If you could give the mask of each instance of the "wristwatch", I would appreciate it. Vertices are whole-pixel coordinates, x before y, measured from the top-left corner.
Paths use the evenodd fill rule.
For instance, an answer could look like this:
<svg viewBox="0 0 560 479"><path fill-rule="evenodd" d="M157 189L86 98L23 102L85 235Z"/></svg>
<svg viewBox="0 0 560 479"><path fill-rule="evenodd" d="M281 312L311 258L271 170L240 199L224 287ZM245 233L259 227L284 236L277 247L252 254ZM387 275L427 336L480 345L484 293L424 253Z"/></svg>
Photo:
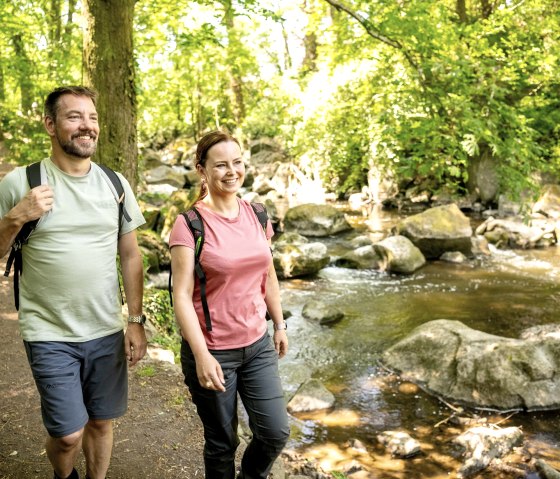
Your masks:
<svg viewBox="0 0 560 479"><path fill-rule="evenodd" d="M143 315L129 316L128 319L128 323L137 323L143 325L144 325L146 321L146 317L145 314L141 314Z"/></svg>
<svg viewBox="0 0 560 479"><path fill-rule="evenodd" d="M281 330L287 330L287 324L285 321L281 321L283 322L278 324L274 323L273 325L273 329L276 331Z"/></svg>

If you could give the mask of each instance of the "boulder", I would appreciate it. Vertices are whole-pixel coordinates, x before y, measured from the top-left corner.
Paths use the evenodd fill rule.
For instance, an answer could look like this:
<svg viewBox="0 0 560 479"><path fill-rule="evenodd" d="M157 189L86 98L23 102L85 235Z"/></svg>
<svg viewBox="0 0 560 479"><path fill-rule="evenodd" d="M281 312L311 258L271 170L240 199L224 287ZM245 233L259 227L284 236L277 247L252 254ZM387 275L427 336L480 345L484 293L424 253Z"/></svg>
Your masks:
<svg viewBox="0 0 560 479"><path fill-rule="evenodd" d="M422 252L427 259L438 259L445 251L459 251L466 255L471 257L471 237L473 233L469 220L454 203L431 208L421 213L406 218L397 225L397 232L401 235L408 237Z"/></svg>
<svg viewBox="0 0 560 479"><path fill-rule="evenodd" d="M487 220L477 227L476 234L481 235L489 242L500 248L528 249L553 245L557 240L555 229L556 225L548 221L533 220L527 225L521 217L517 217L508 219L496 219L490 216Z"/></svg>
<svg viewBox="0 0 560 479"><path fill-rule="evenodd" d="M181 189L185 184L186 180L185 173L166 165L162 165L155 168L148 170L144 173L144 178L147 184L153 185L154 184L167 184Z"/></svg>
<svg viewBox="0 0 560 479"><path fill-rule="evenodd" d="M453 440L454 443L460 446L464 450L465 462L460 468L457 474L458 478L466 478L474 476L487 467L493 459L498 459L512 452L513 448L521 445L523 441L523 433L519 428L515 427L500 429L479 426L470 429Z"/></svg>
<svg viewBox="0 0 560 479"><path fill-rule="evenodd" d="M159 272L161 268L168 268L170 265L170 257L169 248L158 234L151 230L138 230L137 235L138 244L141 250L148 258L148 273L155 273Z"/></svg>
<svg viewBox="0 0 560 479"><path fill-rule="evenodd" d="M374 245L374 250L380 258L379 263L379 269L386 271L404 274L410 274L424 265L426 261L421 251L407 238L403 236L398 235L396 236L388 237Z"/></svg>
<svg viewBox="0 0 560 479"><path fill-rule="evenodd" d="M293 397L288 403L287 408L290 413L298 413L314 411L328 409L334 406L335 400L334 396L318 379L309 379L300 386Z"/></svg>
<svg viewBox="0 0 560 479"><path fill-rule="evenodd" d="M543 193L533 206L532 210L536 213L541 213L553 219L560 219L560 185L548 185L543 189Z"/></svg>
<svg viewBox="0 0 560 479"><path fill-rule="evenodd" d="M318 322L321 325L331 325L336 323L343 319L344 313L334 306L318 300L311 300L304 305L302 315L304 318Z"/></svg>
<svg viewBox="0 0 560 479"><path fill-rule="evenodd" d="M382 260L379 254L374 249L373 245L369 244L369 245L362 246L346 253L336 260L335 263L337 266L354 269L379 269Z"/></svg>
<svg viewBox="0 0 560 479"><path fill-rule="evenodd" d="M498 172L498 162L492 154L489 147L485 146L481 148L480 155L473 157L469 164L468 171L468 188L470 192L476 193L484 204L494 201L499 191L499 184L500 178Z"/></svg>
<svg viewBox="0 0 560 479"><path fill-rule="evenodd" d="M192 188L188 190L181 189L173 192L161 210L162 220L162 228L161 235L166 242L168 238L175 221L178 215L187 210L195 203L199 192L198 188Z"/></svg>
<svg viewBox="0 0 560 479"><path fill-rule="evenodd" d="M314 275L328 264L330 260L326 245L318 242L309 243L307 239L296 233L288 233L281 236L278 241L274 243L273 250L273 260L275 269L279 278L283 279Z"/></svg>
<svg viewBox="0 0 560 479"><path fill-rule="evenodd" d="M421 452L421 447L419 442L413 438L407 433L399 431L386 431L377 435L378 442L383 445L388 452L393 456L404 458L415 456Z"/></svg>
<svg viewBox="0 0 560 479"><path fill-rule="evenodd" d="M471 329L459 321L441 319L428 322L416 328L409 336L395 344L383 353L382 360L388 368L398 371L404 379L415 383L435 394L463 404L481 408L489 408L506 411L523 409L534 410L560 408L560 377L556 372L560 367L560 333L532 334L526 339L514 339L497 336Z"/></svg>
<svg viewBox="0 0 560 479"><path fill-rule="evenodd" d="M284 219L284 229L287 231L295 231L305 236L318 237L322 237L332 235L353 229L346 220L344 214L331 205L322 205L309 203L290 208L286 213Z"/></svg>

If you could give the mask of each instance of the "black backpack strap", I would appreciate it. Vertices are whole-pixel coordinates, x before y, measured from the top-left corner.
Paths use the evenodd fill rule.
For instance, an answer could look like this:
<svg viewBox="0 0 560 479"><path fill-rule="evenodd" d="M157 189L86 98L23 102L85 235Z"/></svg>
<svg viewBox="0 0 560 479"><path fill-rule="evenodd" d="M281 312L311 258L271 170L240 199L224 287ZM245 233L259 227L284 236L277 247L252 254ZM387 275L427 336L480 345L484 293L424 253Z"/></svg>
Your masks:
<svg viewBox="0 0 560 479"><path fill-rule="evenodd" d="M263 230L266 238L266 233L267 229L268 221L269 220L266 208L262 203L250 202L251 206ZM267 311L265 316L267 320L272 319L268 311ZM270 248L271 256L272 254L272 249Z"/></svg>
<svg viewBox="0 0 560 479"><path fill-rule="evenodd" d="M201 254L204 243L204 224L199 212L196 208L193 207L182 214L193 236L195 245L194 254L195 252L195 274L199 281L201 300L202 305L205 318L206 327L207 331L212 331L212 327L206 292L206 277L200 261Z"/></svg>
<svg viewBox="0 0 560 479"><path fill-rule="evenodd" d="M268 221L268 216L267 211L265 207L262 203L250 202L251 206L259 222L265 233L266 234L267 227Z"/></svg>
<svg viewBox="0 0 560 479"><path fill-rule="evenodd" d="M14 267L14 301L16 310L19 310L19 277L22 273L22 248L28 241L31 234L37 225L39 220L37 219L32 221L25 223L16 236L12 245L6 266L4 276L8 277L12 266ZM41 185L41 162L36 162L26 167L26 174L29 187L31 189Z"/></svg>
<svg viewBox="0 0 560 479"><path fill-rule="evenodd" d="M118 204L119 212L119 236L120 234L121 226L123 217L128 223L132 220L125 208L125 194L123 186L121 181L115 171L105 165L101 164L97 164L101 169L105 175L109 180L111 185L113 186L115 198Z"/></svg>

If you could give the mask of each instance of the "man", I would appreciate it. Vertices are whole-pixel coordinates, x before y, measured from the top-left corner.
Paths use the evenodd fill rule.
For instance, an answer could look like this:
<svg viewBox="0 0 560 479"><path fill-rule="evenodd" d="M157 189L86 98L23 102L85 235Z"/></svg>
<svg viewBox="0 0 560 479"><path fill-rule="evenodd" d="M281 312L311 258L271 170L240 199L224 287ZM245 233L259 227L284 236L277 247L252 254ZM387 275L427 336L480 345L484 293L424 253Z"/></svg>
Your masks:
<svg viewBox="0 0 560 479"><path fill-rule="evenodd" d="M85 87L60 87L49 93L45 103L44 125L51 140L51 157L41 162L48 182L30 190L24 167L16 168L0 182L0 258L7 253L17 233L26 222L41 218L23 249L23 265L20 283L20 328L31 369L40 395L43 421L48 433L46 451L54 470L54 478L79 478L74 466L79 450L83 449L86 461L86 479L104 479L109 466L113 440L113 419L124 414L127 406L127 364L135 365L147 352L142 311L143 273L142 259L136 240L135 229L145 222L128 182L119 174L125 193L125 207L132 221L122 220L120 227L117 200L109 182L99 166L90 160L96 149L99 130L95 92ZM124 288L130 317L124 334L116 262L119 253Z"/></svg>

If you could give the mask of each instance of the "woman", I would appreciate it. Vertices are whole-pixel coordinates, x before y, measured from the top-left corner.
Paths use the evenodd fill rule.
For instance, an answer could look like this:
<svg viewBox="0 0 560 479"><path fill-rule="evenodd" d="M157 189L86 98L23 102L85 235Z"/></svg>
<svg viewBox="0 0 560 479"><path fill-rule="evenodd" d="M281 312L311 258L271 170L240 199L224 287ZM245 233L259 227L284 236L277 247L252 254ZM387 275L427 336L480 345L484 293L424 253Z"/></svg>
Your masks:
<svg viewBox="0 0 560 479"><path fill-rule="evenodd" d="M238 141L226 132L214 131L204 136L197 145L196 166L202 182L201 194L195 205L204 223L204 241L200 261L206 277L206 295L212 327L207 326L201 301L199 281L195 281L194 237L182 215L177 218L170 237L175 313L182 334L181 361L185 379L204 427L205 442L204 453L206 479L233 479L235 475L235 454L239 441L237 434L237 397L238 393L247 412L253 437L243 456L238 478L255 479L266 478L273 464L285 445L289 435L287 413L278 371L278 357L283 357L289 347L280 302L279 287L270 252L270 239L274 231L269 221L265 233L250 204L238 198L237 193L244 181L245 169ZM274 332L272 340L268 334L265 317L267 310L272 319Z"/></svg>

